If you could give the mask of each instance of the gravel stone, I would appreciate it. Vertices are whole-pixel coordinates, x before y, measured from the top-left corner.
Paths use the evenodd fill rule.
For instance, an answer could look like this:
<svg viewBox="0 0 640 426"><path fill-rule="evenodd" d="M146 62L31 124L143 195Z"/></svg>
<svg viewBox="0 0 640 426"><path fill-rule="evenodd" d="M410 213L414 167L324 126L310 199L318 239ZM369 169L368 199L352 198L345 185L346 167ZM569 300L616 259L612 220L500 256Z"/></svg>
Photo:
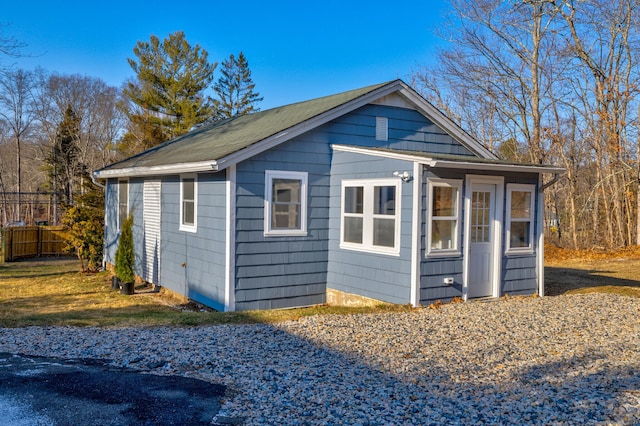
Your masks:
<svg viewBox="0 0 640 426"><path fill-rule="evenodd" d="M223 384L231 389L213 424L363 425L486 424L518 424L565 425L573 424L640 425L640 299L604 294L588 294L538 298L505 298L491 302L472 302L442 305L434 309L422 308L409 312L345 316L335 315L315 316L273 325L231 325L190 327L116 328L37 327L0 329L0 352L70 358L101 358L115 365L164 374L181 375Z"/></svg>

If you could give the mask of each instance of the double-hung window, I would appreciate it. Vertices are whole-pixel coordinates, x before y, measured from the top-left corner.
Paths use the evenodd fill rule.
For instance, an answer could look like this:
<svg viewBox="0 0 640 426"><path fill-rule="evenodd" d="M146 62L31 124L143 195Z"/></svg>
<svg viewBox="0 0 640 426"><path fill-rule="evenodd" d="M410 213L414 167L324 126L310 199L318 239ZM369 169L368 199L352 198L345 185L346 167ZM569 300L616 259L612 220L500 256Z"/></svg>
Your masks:
<svg viewBox="0 0 640 426"><path fill-rule="evenodd" d="M401 185L398 179L392 180L346 180L342 181L341 242L341 248L392 254L399 254L400 210Z"/></svg>
<svg viewBox="0 0 640 426"><path fill-rule="evenodd" d="M507 253L515 254L522 253L533 253L533 231L534 225L533 221L534 215L535 185L513 184L508 184L507 187L507 249Z"/></svg>
<svg viewBox="0 0 640 426"><path fill-rule="evenodd" d="M444 256L457 255L461 254L459 231L462 180L430 179L428 186L428 206L427 255L436 256L440 255Z"/></svg>
<svg viewBox="0 0 640 426"><path fill-rule="evenodd" d="M307 190L308 174L303 172L279 171L267 170L265 174L264 234L268 236L303 236L307 234Z"/></svg>
<svg viewBox="0 0 640 426"><path fill-rule="evenodd" d="M182 176L180 182L180 198L181 202L180 209L180 226L179 228L181 231L196 232L197 228L197 180L195 175L188 175L186 176Z"/></svg>
<svg viewBox="0 0 640 426"><path fill-rule="evenodd" d="M117 229L120 230L124 221L129 213L129 207L128 180L118 180L118 208L117 225Z"/></svg>

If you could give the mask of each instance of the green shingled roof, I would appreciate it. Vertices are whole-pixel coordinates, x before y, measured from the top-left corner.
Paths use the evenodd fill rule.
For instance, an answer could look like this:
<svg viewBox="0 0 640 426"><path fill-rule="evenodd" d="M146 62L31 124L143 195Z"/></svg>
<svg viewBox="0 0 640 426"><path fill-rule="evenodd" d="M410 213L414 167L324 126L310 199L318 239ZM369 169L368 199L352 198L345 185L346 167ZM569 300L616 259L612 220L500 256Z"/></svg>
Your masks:
<svg viewBox="0 0 640 426"><path fill-rule="evenodd" d="M387 82L299 103L292 104L230 119L203 126L180 137L129 158L106 167L97 172L112 170L161 166L183 163L193 163L207 161L216 161L259 142L285 131L391 83Z"/></svg>

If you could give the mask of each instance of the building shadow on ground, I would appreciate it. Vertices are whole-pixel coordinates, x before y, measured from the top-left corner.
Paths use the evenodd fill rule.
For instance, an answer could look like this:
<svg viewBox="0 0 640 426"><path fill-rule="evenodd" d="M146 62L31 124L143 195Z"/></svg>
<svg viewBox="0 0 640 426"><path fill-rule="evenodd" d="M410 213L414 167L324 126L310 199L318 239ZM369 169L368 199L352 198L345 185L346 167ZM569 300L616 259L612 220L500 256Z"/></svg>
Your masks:
<svg viewBox="0 0 640 426"><path fill-rule="evenodd" d="M552 267L545 267L545 296L555 296L563 294L570 291L589 288L609 286L616 287L637 287L640 294L640 270L638 280L618 278L610 276L613 272L605 270Z"/></svg>

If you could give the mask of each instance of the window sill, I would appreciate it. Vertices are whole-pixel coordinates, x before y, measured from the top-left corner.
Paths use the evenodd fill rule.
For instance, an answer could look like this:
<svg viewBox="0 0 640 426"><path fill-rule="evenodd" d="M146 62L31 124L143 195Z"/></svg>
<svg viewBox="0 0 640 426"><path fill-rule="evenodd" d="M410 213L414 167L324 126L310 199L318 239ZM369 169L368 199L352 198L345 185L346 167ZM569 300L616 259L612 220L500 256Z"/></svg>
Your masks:
<svg viewBox="0 0 640 426"><path fill-rule="evenodd" d="M197 227L194 226L190 226L182 225L179 227L179 231L194 233L198 232L197 231Z"/></svg>
<svg viewBox="0 0 640 426"><path fill-rule="evenodd" d="M372 254L378 254L392 256L399 256L400 254L399 249L391 248L387 250L370 247L366 247L360 246L341 243L339 246L341 249L360 252Z"/></svg>
<svg viewBox="0 0 640 426"><path fill-rule="evenodd" d="M533 255L535 251L531 248L517 248L515 249L510 249L505 252L505 255L508 256L529 255Z"/></svg>
<svg viewBox="0 0 640 426"><path fill-rule="evenodd" d="M427 259L432 258L459 257L463 256L462 255L461 251L457 250L439 250L435 251L427 252L426 256L425 256Z"/></svg>
<svg viewBox="0 0 640 426"><path fill-rule="evenodd" d="M308 235L308 232L303 230L292 230L288 231L284 230L271 230L273 231L268 231L264 233L265 238L266 237L288 237L292 236L299 237L304 237Z"/></svg>

